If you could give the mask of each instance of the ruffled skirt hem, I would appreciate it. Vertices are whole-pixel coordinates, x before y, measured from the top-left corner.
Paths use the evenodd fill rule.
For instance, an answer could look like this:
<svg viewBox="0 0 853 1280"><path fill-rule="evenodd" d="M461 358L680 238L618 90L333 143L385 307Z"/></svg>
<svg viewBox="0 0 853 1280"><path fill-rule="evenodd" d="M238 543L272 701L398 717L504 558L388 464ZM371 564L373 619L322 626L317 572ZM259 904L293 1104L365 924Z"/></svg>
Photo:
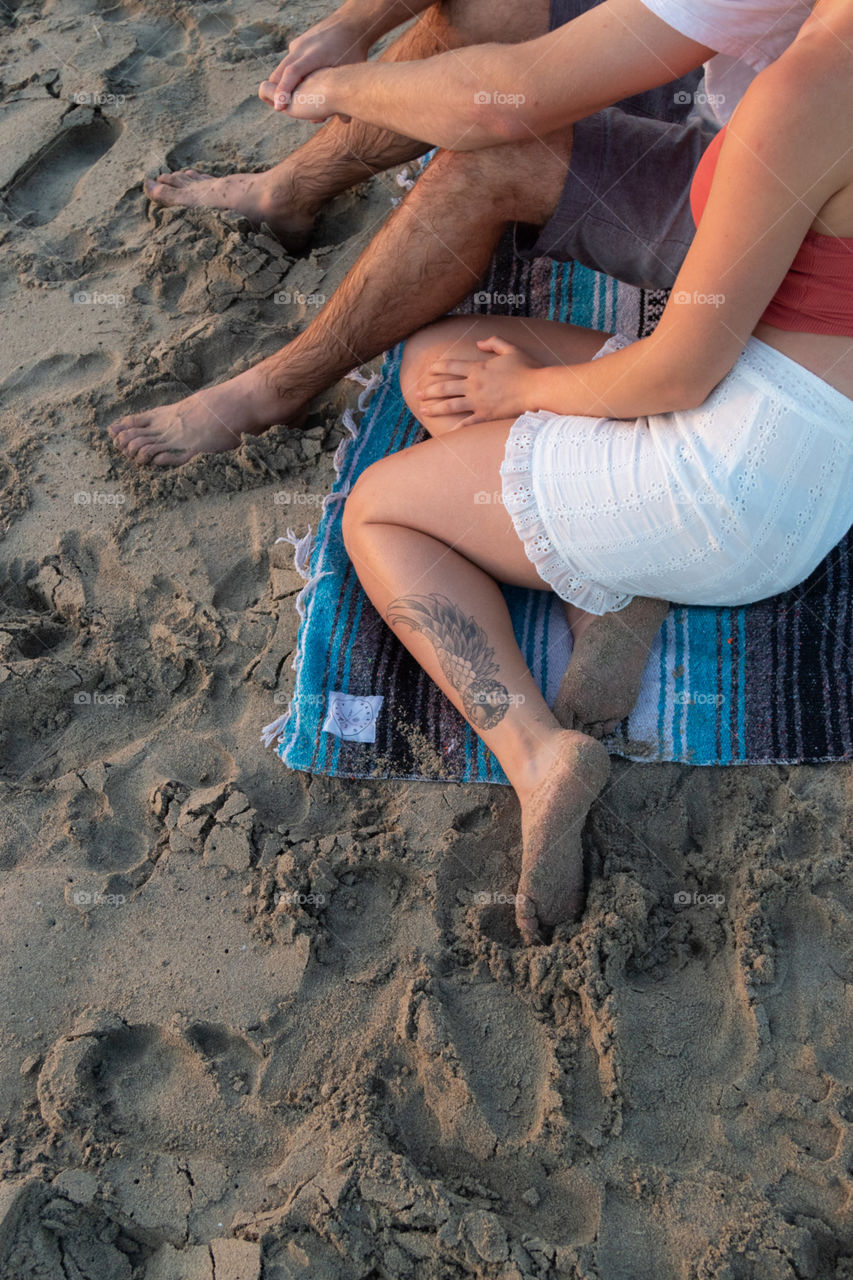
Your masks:
<svg viewBox="0 0 853 1280"><path fill-rule="evenodd" d="M631 602L633 595L614 591L584 577L575 570L554 546L540 515L539 508L534 492L531 466L535 433L549 415L534 412L521 415L511 428L500 470L503 500L527 556L544 582L562 599L589 613L598 615L621 610Z"/></svg>

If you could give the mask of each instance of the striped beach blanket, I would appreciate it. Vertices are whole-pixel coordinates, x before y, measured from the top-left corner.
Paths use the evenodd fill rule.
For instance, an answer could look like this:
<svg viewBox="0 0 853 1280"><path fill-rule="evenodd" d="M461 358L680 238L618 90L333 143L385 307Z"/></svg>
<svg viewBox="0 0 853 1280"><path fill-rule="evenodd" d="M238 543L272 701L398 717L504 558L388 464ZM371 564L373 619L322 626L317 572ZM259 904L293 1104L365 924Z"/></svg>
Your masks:
<svg viewBox="0 0 853 1280"><path fill-rule="evenodd" d="M335 455L337 478L314 536L287 534L297 547L297 566L308 580L296 603L300 614L295 687L287 713L264 729L265 740L291 768L334 776L507 782L497 761L379 617L361 589L341 540L342 503L361 471L375 460L424 438L401 396L398 379L402 345L386 355L381 372L367 382L359 400L360 423L345 415L351 435ZM783 595L742 608L673 607L652 647L636 708L607 741L610 752L637 761L674 761L700 765L837 761L853 756L853 609L850 596L853 541L849 533L804 584ZM516 258L508 235L499 248L487 277L458 312L540 316L640 337L651 331L664 308L667 294L630 288L575 264ZM562 604L552 593L505 587L504 591L520 648L547 701L552 705L572 649Z"/></svg>

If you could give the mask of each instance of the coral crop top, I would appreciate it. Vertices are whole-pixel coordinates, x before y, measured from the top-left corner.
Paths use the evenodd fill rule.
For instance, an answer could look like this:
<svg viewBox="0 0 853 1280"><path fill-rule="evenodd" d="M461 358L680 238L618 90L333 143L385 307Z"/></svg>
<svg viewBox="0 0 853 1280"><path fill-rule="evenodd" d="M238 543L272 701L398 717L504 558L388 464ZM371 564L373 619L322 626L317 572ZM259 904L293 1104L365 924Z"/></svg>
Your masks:
<svg viewBox="0 0 853 1280"><path fill-rule="evenodd" d="M853 237L844 238L820 234L809 230L777 292L761 317L762 321L784 330L853 336ZM696 169L690 191L691 210L697 227L705 207L725 130L724 125L706 149Z"/></svg>

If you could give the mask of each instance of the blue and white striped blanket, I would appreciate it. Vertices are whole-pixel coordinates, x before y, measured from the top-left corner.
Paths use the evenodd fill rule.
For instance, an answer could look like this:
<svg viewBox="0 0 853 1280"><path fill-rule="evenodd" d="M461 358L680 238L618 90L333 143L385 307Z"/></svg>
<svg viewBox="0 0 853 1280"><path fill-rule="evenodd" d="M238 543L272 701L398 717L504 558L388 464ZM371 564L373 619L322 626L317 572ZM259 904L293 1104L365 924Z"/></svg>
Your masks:
<svg viewBox="0 0 853 1280"><path fill-rule="evenodd" d="M634 760L716 764L842 760L853 757L853 610L850 597L851 539L849 534L807 581L790 593L740 609L673 607L652 648L636 708L607 743L611 752ZM332 776L507 782L498 763L380 619L361 589L340 537L343 500L362 470L374 461L423 437L399 390L400 346L387 355L380 373L360 396L361 420L336 456L337 479L313 539L302 538L297 559L308 581L297 603L301 614L294 692L287 714L266 728L265 736L289 767ZM497 252L490 274L460 312L507 313L541 316L641 337L655 326L667 295L630 288L572 263L563 265L541 258L530 265L515 257L508 237ZM547 700L552 703L570 655L570 638L561 604L551 593L505 588L518 643Z"/></svg>

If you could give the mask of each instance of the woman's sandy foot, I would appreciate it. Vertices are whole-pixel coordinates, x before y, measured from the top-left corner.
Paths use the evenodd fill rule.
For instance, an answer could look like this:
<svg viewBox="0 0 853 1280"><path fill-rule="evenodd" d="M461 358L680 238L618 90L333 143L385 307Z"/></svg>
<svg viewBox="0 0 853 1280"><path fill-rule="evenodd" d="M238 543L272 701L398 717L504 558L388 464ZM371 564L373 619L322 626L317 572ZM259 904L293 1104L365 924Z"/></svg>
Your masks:
<svg viewBox="0 0 853 1280"><path fill-rule="evenodd" d="M258 435L275 423L285 421L291 426L299 425L304 416L305 406L295 401L290 406L271 396L255 370L249 370L226 382L197 392L176 403L121 418L109 425L108 429L117 447L138 461L160 466L180 466L198 454L222 452L240 447L242 434Z"/></svg>
<svg viewBox="0 0 853 1280"><path fill-rule="evenodd" d="M143 185L146 193L153 201L171 207L204 207L230 210L241 214L259 226L264 221L287 249L298 251L305 248L314 225L314 214L299 207L293 190L287 179L279 174L273 182L267 172L255 174L243 173L214 178L189 168L171 173L163 173L155 180L146 178Z"/></svg>
<svg viewBox="0 0 853 1280"><path fill-rule="evenodd" d="M526 945L545 941L545 933L559 923L573 921L581 915L584 898L584 879L581 834L590 806L606 782L610 769L609 755L602 744L582 733L567 731L560 735L556 758L548 773L522 804L523 858L516 903L516 921Z"/></svg>
<svg viewBox="0 0 853 1280"><path fill-rule="evenodd" d="M561 725L600 738L613 731L635 706L650 647L669 610L668 602L636 596L623 610L592 617L575 638L570 662L562 681L552 713Z"/></svg>

